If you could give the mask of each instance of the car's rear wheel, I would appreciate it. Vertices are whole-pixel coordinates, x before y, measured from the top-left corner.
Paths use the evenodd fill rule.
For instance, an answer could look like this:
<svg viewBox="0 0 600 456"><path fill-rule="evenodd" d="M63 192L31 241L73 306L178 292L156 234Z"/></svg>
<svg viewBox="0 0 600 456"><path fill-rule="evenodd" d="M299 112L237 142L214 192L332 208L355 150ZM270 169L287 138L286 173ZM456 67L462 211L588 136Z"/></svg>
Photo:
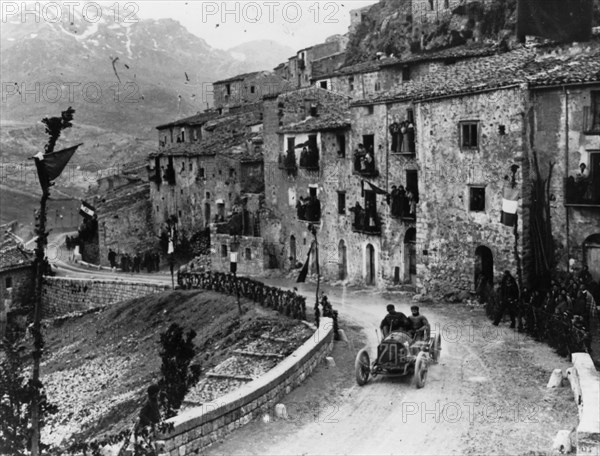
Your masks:
<svg viewBox="0 0 600 456"><path fill-rule="evenodd" d="M357 355L355 362L355 370L357 385L362 386L367 383L369 377L370 371L370 361L368 353L366 349L361 349Z"/></svg>
<svg viewBox="0 0 600 456"><path fill-rule="evenodd" d="M434 363L438 363L440 358L441 352L441 337L439 334L435 337L431 351L431 357Z"/></svg>
<svg viewBox="0 0 600 456"><path fill-rule="evenodd" d="M415 362L414 373L414 381L417 388L424 388L426 381L428 368L426 356L427 356L425 352L420 352L417 357Z"/></svg>

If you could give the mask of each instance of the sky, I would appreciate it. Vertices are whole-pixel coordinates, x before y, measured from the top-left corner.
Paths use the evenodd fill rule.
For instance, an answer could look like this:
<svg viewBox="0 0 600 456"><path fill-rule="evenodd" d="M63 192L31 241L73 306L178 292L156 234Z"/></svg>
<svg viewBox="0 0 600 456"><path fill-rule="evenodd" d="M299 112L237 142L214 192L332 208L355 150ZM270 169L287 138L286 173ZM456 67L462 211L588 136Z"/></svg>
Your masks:
<svg viewBox="0 0 600 456"><path fill-rule="evenodd" d="M215 1L185 0L183 1L149 1L133 2L137 9L137 15L142 19L172 18L178 21L192 33L204 39L212 48L227 49L249 41L270 39L298 50L322 42L331 35L347 33L350 22L350 10L377 3L377 0L353 0L331 1L302 0L294 1L281 0L237 1Z"/></svg>

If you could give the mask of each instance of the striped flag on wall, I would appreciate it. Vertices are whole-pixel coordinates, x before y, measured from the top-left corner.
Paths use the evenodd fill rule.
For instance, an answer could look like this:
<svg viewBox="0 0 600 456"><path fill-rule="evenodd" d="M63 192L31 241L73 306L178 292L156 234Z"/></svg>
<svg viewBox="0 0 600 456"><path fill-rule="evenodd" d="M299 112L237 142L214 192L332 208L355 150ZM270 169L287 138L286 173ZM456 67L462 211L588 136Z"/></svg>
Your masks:
<svg viewBox="0 0 600 456"><path fill-rule="evenodd" d="M514 188L508 183L504 185L502 203L501 219L501 223L507 226L514 226L517 220L517 216L519 193L519 189L516 185Z"/></svg>
<svg viewBox="0 0 600 456"><path fill-rule="evenodd" d="M95 213L95 208L88 203L84 201L82 201L79 212L82 216L87 217L93 217Z"/></svg>

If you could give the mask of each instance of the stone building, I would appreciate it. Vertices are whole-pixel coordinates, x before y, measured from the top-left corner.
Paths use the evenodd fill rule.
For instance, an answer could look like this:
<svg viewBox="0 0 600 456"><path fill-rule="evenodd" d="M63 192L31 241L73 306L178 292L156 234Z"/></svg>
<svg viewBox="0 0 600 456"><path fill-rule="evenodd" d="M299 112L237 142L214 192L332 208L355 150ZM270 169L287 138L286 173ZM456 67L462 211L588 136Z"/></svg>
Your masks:
<svg viewBox="0 0 600 456"><path fill-rule="evenodd" d="M235 233L252 237L259 236L258 212L264 188L262 148L262 104L257 103L243 107L238 114L202 115L176 122L175 128L180 128L184 131L194 128L198 131L197 138L193 135L186 135L175 143L159 141L158 152L149 155L150 191L151 209L154 233L159 236L167 229L167 225L175 220L178 241L191 238L208 228L214 233L223 234ZM158 127L160 132L172 128L169 124Z"/></svg>
<svg viewBox="0 0 600 456"><path fill-rule="evenodd" d="M595 90L599 78L600 62L598 41L586 45L531 49L520 47L510 52L458 62L403 85L401 89L353 102L353 109L365 109L364 114L376 115L373 125L382 126L389 122L381 113L399 109L399 116L408 104L413 111L419 186L425 190L420 193L417 211L416 256L418 285L427 291L472 290L481 273L492 279L504 270L516 271L515 247L522 261L525 284L533 267L532 240L530 236L534 150L545 176L550 159L556 163L551 188L553 230L560 267L567 268L568 257L573 257L597 271L598 214L596 209L597 162L597 106ZM512 180L513 171L520 197L516 243L513 228L500 224L503 190ZM575 201L566 197L567 177L576 173L581 162L591 167L585 180L586 196ZM391 179L398 177L397 171L390 171ZM353 122L353 134L361 127ZM375 144L381 141L376 134Z"/></svg>
<svg viewBox="0 0 600 456"><path fill-rule="evenodd" d="M137 254L158 249L158 239L153 232L152 208L150 200L150 186L147 166L144 162L125 166L119 175L109 176L98 181L100 193L93 201L96 212L98 227L99 263L104 266L109 266L108 254L111 249L118 255L128 253L132 258Z"/></svg>
<svg viewBox="0 0 600 456"><path fill-rule="evenodd" d="M311 223L318 227L320 233L333 233L336 227L330 223L338 218L338 193L327 189L328 183L339 168L339 162L344 161L348 151L348 128L350 124L348 98L317 88L305 88L265 99L264 137L265 145L265 209L261 217L261 229L266 245L266 262L269 267L292 268L305 261L312 239L307 227ZM321 265L330 264L322 258L333 255L333 244L326 239L320 241L321 249Z"/></svg>
<svg viewBox="0 0 600 456"><path fill-rule="evenodd" d="M275 72L261 71L237 75L233 77L221 80L213 83L213 89L214 105L219 114L228 112L230 108L246 104L259 103L263 96L280 93L290 88L288 81L281 76L282 72L279 70Z"/></svg>
<svg viewBox="0 0 600 456"><path fill-rule="evenodd" d="M27 306L31 304L30 301L33 292L34 280L33 253L24 249L21 245L17 244L9 239L4 242L0 248L0 337L4 337L8 323L11 324L19 320L22 324L30 310Z"/></svg>

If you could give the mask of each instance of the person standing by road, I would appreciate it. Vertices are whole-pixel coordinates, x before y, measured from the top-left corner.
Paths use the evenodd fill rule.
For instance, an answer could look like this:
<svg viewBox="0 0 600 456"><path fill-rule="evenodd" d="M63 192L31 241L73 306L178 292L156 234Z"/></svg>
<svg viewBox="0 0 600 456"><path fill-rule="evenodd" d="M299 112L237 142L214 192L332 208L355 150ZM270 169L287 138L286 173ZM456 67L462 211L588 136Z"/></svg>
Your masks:
<svg viewBox="0 0 600 456"><path fill-rule="evenodd" d="M516 315L517 301L519 297L519 290L515 279L508 270L505 270L500 287L501 307L493 323L497 327L507 311L508 311L511 321L510 328L515 328L516 324Z"/></svg>

